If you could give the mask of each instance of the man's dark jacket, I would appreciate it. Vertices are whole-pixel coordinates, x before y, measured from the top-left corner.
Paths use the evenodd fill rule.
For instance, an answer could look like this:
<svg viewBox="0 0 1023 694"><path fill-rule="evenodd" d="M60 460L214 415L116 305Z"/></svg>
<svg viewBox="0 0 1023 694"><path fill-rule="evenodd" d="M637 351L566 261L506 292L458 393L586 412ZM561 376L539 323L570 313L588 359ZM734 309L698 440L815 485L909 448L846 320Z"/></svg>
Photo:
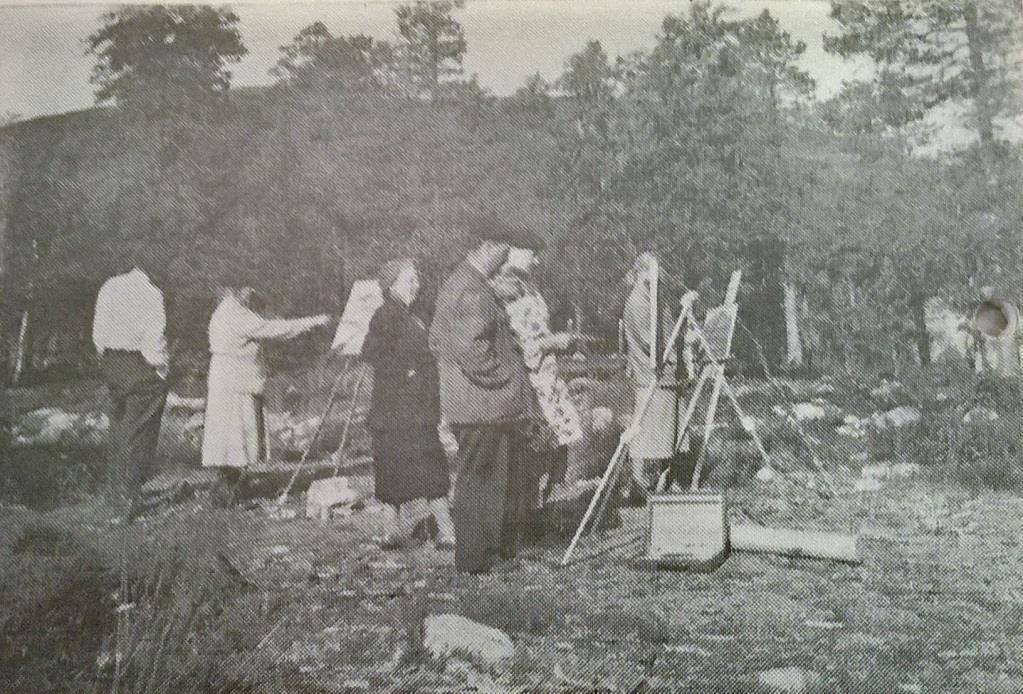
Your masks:
<svg viewBox="0 0 1023 694"><path fill-rule="evenodd" d="M464 260L444 282L438 294L436 309L430 331L430 348L438 360L442 414L450 425L510 422L526 418L531 392L523 360L505 312L499 305L493 290L482 273Z"/></svg>

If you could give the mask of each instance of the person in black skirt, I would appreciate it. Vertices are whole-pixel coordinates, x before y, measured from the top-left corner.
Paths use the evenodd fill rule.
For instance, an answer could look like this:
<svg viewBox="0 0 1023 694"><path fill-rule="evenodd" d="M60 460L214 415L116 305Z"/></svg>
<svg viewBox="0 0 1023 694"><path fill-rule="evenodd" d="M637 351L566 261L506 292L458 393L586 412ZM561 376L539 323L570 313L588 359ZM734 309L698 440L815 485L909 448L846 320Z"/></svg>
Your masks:
<svg viewBox="0 0 1023 694"><path fill-rule="evenodd" d="M362 358L374 367L372 399L368 422L372 437L376 498L383 503L387 514L387 531L380 544L384 549L393 549L402 545L410 534L412 519L402 512L402 504L425 497L438 526L437 546L443 549L454 548L454 530L449 513L447 498L450 482L445 452L439 436L440 412L439 382L436 363L429 349L427 327L410 309L419 292L419 273L411 257L385 262L377 277L386 299L371 320L362 351Z"/></svg>

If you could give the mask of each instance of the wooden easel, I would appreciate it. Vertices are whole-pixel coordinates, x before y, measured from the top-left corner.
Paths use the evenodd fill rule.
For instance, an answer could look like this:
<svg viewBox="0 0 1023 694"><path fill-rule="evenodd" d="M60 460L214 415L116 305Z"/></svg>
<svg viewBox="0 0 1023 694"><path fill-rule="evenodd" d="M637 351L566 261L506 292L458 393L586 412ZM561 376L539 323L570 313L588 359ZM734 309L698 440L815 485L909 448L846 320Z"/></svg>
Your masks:
<svg viewBox="0 0 1023 694"><path fill-rule="evenodd" d="M562 567L567 564L607 489L610 482L615 476L620 465L625 458L629 441L634 437L648 410L654 394L659 386L659 378L654 378L652 382L638 402L629 428L623 433L579 526L561 562ZM650 342L651 364L655 366L655 373L659 374L670 355L685 323L691 316L693 303L696 297L695 292L689 292L683 297L681 310L669 336L663 344L663 350L658 351L657 330L657 295L655 290L657 286L658 267L655 261L651 266L650 278L651 296L651 338Z"/></svg>
<svg viewBox="0 0 1023 694"><path fill-rule="evenodd" d="M750 434L766 466L770 464L769 457L752 419L748 418L739 404L734 391L726 379L724 362L730 357L737 317L737 293L741 278L741 271L735 271L731 276L724 302L709 311L702 327L693 321L691 329L702 347L705 362L679 427L678 442L683 441L691 426L691 421L707 383L711 384L710 396L705 415L699 456L690 485L690 492L698 489L707 447L713 429L722 390L744 429ZM667 475L665 471L659 479L657 490L662 491L666 483Z"/></svg>
<svg viewBox="0 0 1023 694"><path fill-rule="evenodd" d="M662 352L658 372L667 361L686 320L690 319L690 327L703 349L704 363L678 429L676 447L683 441L691 426L692 419L707 384L712 384L704 422L699 457L690 485L690 492L698 489L707 447L713 427L722 390L731 404L744 428L750 433L766 465L770 464L768 454L750 419L746 416L724 374L724 363L730 355L737 317L737 297L742 271L736 271L731 276L723 304L709 311L702 327L691 319L692 305L695 295L690 293L684 297L682 309ZM637 405L630 428L623 434L585 514L561 562L562 567L567 564L598 507L610 480L614 478L623 459L627 445L645 416L658 383L656 378ZM657 487L660 491L666 483L667 471L659 479Z"/></svg>

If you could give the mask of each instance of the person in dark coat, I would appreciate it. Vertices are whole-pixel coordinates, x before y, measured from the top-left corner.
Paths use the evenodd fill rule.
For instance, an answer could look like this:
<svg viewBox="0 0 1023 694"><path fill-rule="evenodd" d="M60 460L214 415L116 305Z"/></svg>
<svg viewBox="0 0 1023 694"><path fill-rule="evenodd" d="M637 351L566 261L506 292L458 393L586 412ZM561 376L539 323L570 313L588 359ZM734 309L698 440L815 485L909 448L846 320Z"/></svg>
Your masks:
<svg viewBox="0 0 1023 694"><path fill-rule="evenodd" d="M378 274L385 300L371 320L361 355L374 369L372 398L368 421L372 438L376 497L385 505L388 520L386 533L380 544L386 549L398 548L408 538L412 519L402 512L402 506L415 499L425 498L438 526L438 548L453 548L455 537L447 502L450 481L446 457L438 431L440 420L440 397L436 363L429 349L427 328L409 309L419 291L419 275L413 259L403 258L385 263Z"/></svg>
<svg viewBox="0 0 1023 694"><path fill-rule="evenodd" d="M510 248L522 234L495 221L483 219L475 231L476 245L445 281L439 291L429 344L438 360L442 415L457 440L458 451L453 506L456 539L455 566L461 572L478 573L488 572L499 560L513 558L525 526L530 504L524 472L525 426L533 395L524 363L504 309L500 306L489 281L506 260Z"/></svg>

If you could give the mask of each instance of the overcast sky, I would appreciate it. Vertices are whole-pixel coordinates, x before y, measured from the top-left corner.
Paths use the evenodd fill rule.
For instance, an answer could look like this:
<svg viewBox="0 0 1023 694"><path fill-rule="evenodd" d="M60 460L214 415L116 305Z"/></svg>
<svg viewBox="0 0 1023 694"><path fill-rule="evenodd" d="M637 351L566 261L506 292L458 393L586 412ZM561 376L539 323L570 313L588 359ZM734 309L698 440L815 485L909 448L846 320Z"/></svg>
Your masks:
<svg viewBox="0 0 1023 694"><path fill-rule="evenodd" d="M567 58L593 39L600 40L611 57L651 46L665 14L686 11L687 0L471 0L456 16L464 27L469 49L464 64L467 74L477 73L480 83L498 95L510 94L537 70L550 81L560 74ZM0 113L9 112L29 117L85 108L93 104L93 86L88 82L93 58L85 55L84 38L95 29L106 5L82 3L33 6L21 3L0 6ZM235 87L270 83L267 72L279 57L279 47L289 42L300 29L320 19L335 35L364 33L382 39L393 39L395 2L341 2L328 3L233 3L248 55L233 68ZM818 92L825 97L841 87L842 81L869 74L865 61L849 62L823 52L822 34L833 30L828 2L815 0L734 0L728 3L738 15L751 15L768 8L794 38L808 44L801 64L818 83Z"/></svg>

